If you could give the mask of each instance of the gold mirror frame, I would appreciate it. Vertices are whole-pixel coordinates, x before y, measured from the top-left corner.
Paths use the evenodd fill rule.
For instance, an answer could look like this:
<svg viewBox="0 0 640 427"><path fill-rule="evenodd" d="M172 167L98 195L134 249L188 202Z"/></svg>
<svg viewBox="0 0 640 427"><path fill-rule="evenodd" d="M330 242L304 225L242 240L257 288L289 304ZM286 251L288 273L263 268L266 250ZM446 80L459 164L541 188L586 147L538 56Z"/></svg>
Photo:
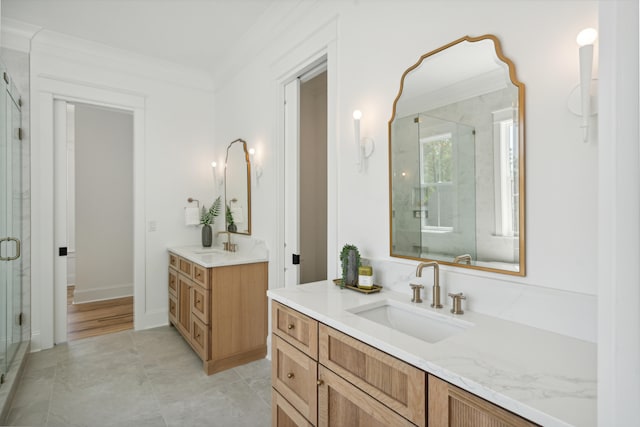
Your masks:
<svg viewBox="0 0 640 427"><path fill-rule="evenodd" d="M241 144L244 152L244 159L246 166L246 211L247 224L246 231L236 231L231 233L238 234L251 235L251 170L250 157L247 148L247 143L242 139L236 139L230 143L227 149L225 161L225 228L228 232L228 224L226 220L226 209L231 206L231 203L237 203L238 201L237 196L231 195L232 199L229 199L230 195L228 190L229 186L229 173L228 175L229 157L230 151L234 144ZM237 176L241 176L240 172Z"/></svg>
<svg viewBox="0 0 640 427"><path fill-rule="evenodd" d="M421 56L417 62L406 70L402 75L399 90L393 104L392 114L388 124L389 158L389 222L390 226L389 237L389 252L391 257L395 257L420 261L437 261L439 264L517 276L525 276L526 245L525 202L526 197L525 188L525 85L516 78L515 66L511 60L504 55L499 41L495 35L485 35L477 37L465 36ZM394 254L393 225L393 214L394 210L393 201L393 173L392 130L393 121L396 117L396 110L398 102L403 93L406 77L422 64L424 60L460 43L465 42L476 42L490 39L494 44L496 55L508 68L510 82L518 88L518 137L519 157L518 161L519 175L519 193L518 214L520 226L518 237L519 258L518 263L518 271L482 266L462 264L449 261L438 260Z"/></svg>

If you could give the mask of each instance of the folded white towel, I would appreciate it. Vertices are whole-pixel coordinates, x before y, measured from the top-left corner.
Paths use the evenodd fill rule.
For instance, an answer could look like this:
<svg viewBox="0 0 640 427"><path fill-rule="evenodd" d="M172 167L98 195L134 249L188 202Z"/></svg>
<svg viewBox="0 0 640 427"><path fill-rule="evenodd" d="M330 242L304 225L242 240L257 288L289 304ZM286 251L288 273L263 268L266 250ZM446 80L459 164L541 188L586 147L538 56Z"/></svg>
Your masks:
<svg viewBox="0 0 640 427"><path fill-rule="evenodd" d="M198 225L200 222L200 212L199 208L195 207L186 207L184 208L185 212L185 225Z"/></svg>
<svg viewBox="0 0 640 427"><path fill-rule="evenodd" d="M243 223L244 220L243 209L241 206L235 206L231 208L231 212L234 220L234 223L239 224Z"/></svg>

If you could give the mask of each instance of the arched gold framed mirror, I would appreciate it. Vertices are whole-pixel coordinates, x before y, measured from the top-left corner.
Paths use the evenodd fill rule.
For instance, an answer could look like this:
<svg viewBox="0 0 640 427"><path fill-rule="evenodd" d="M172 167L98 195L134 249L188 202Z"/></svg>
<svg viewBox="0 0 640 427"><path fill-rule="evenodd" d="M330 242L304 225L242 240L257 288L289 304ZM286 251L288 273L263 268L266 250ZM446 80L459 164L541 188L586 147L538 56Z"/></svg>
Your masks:
<svg viewBox="0 0 640 427"><path fill-rule="evenodd" d="M517 80L514 63L504 56L498 39L491 34L478 37L463 37L424 55L403 74L389 126L390 256L418 260L435 260L439 263L521 276L525 276L525 145L524 84Z"/></svg>
<svg viewBox="0 0 640 427"><path fill-rule="evenodd" d="M238 139L230 143L227 149L225 167L225 221L227 231L238 234L251 235L251 168L249 155L246 141Z"/></svg>

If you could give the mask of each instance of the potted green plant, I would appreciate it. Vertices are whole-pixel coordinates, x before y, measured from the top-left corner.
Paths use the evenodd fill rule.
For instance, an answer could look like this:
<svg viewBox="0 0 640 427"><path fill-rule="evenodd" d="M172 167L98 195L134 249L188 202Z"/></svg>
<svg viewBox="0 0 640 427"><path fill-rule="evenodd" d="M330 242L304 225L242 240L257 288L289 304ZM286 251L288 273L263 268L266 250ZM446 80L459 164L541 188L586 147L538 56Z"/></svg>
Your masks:
<svg viewBox="0 0 640 427"><path fill-rule="evenodd" d="M212 237L212 226L215 222L215 218L219 215L221 207L221 196L218 197L208 210L203 204L200 220L200 224L204 225L203 226L202 231L202 247L211 247L213 238Z"/></svg>
<svg viewBox="0 0 640 427"><path fill-rule="evenodd" d="M237 230L237 226L235 225L233 215L231 209L229 205L226 205L226 213L227 231L232 232L236 232Z"/></svg>
<svg viewBox="0 0 640 427"><path fill-rule="evenodd" d="M341 287L348 286L356 286L358 283L358 269L361 264L361 257L358 248L352 244L345 244L342 249L340 254L340 258L342 269L342 278Z"/></svg>

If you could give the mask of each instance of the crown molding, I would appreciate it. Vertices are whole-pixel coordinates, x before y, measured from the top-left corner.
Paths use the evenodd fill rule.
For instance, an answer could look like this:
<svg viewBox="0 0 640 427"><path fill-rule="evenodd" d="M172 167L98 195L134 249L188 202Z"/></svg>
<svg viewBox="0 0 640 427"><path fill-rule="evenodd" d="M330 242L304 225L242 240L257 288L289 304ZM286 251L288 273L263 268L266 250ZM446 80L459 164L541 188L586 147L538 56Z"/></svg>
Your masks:
<svg viewBox="0 0 640 427"><path fill-rule="evenodd" d="M168 61L135 53L125 50L45 29L41 29L33 38L31 44L31 54L35 56L59 58L75 63L97 67L101 69L121 73L140 78L157 80L188 88L209 91L213 91L213 79L208 72Z"/></svg>
<svg viewBox="0 0 640 427"><path fill-rule="evenodd" d="M246 64L265 50L286 31L296 26L305 16L309 15L314 8L318 6L319 0L299 0L295 2L273 2L265 11L257 22L240 38L229 52L221 58L213 76L216 90L237 75L238 70L243 68Z"/></svg>
<svg viewBox="0 0 640 427"><path fill-rule="evenodd" d="M22 52L29 53L31 49L31 39L43 28L28 23L3 17L1 20L1 36L0 38L2 47L15 50Z"/></svg>

